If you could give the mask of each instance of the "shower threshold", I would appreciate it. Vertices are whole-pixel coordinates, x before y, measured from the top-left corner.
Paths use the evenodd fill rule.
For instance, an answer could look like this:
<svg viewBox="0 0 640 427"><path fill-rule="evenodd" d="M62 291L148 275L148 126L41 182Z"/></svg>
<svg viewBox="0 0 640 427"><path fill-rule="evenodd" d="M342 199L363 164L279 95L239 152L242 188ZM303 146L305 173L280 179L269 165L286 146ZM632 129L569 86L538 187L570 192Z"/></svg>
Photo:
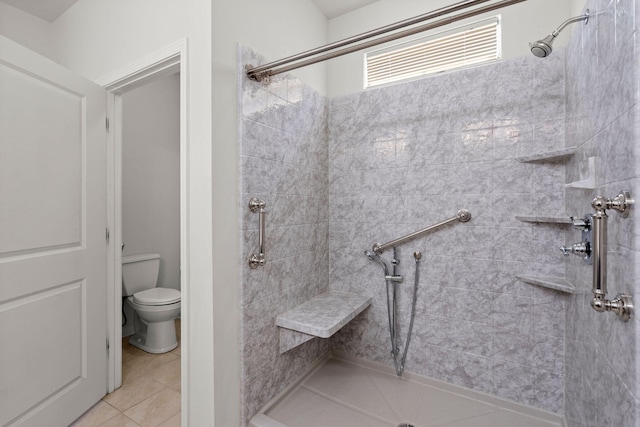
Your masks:
<svg viewBox="0 0 640 427"><path fill-rule="evenodd" d="M258 414L250 422L249 427L322 427L333 426L396 427L401 425L420 427L563 427L562 416L506 400L498 397L413 374L407 374L407 378L397 378L391 367L350 357L330 356L297 383L276 397Z"/></svg>

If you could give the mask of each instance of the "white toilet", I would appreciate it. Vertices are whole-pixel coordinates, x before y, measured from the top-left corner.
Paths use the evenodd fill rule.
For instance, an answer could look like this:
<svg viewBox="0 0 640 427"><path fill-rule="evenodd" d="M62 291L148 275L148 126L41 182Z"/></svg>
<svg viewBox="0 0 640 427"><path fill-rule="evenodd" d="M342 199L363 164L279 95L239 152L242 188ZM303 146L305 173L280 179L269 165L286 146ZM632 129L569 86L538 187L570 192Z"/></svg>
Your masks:
<svg viewBox="0 0 640 427"><path fill-rule="evenodd" d="M139 254L122 258L122 278L123 296L127 296L127 302L136 313L134 321L135 329L135 334L128 339L130 344L147 352L156 354L171 351L178 346L175 330L175 320L180 313L181 301L180 291L170 288L162 288L156 287L160 264L160 254Z"/></svg>

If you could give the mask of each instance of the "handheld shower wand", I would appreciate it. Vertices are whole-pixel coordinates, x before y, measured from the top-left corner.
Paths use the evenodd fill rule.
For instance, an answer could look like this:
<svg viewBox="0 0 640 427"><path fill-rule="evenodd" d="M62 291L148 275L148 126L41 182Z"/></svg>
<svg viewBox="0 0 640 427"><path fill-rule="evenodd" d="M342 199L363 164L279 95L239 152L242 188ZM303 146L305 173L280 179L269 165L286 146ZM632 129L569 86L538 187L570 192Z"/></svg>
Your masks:
<svg viewBox="0 0 640 427"><path fill-rule="evenodd" d="M570 24L575 22L584 21L585 26L588 22L589 16L589 9L587 9L584 14L576 17L571 18L562 23L559 27L546 37L540 40L530 43L530 48L532 53L536 56L542 58L549 56L552 52L552 45L556 38L564 28Z"/></svg>

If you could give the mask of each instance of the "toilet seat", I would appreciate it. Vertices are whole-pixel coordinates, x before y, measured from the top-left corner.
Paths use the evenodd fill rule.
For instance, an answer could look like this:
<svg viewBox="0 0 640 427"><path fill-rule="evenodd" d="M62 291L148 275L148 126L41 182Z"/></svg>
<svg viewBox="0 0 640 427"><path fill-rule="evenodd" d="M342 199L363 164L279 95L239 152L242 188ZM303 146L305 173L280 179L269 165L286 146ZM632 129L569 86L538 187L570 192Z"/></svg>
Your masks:
<svg viewBox="0 0 640 427"><path fill-rule="evenodd" d="M181 301L181 294L178 290L170 288L152 288L133 294L133 302L141 305L152 306L159 306L173 304Z"/></svg>

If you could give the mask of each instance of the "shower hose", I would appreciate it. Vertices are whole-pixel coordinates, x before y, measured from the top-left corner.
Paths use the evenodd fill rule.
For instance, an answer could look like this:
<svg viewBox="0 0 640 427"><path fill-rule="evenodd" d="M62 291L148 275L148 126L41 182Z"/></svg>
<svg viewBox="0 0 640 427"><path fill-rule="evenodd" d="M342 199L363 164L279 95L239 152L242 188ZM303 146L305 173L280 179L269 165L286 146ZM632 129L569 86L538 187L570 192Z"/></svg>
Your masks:
<svg viewBox="0 0 640 427"><path fill-rule="evenodd" d="M391 353L393 355L395 370L398 377L402 376L404 369L409 346L411 338L415 315L417 296L417 291L419 283L419 269L420 259L422 255L419 251L414 253L415 263L415 268L414 283L411 313L409 327L403 353L399 359L400 354L399 352L397 328L397 283L386 279L386 288L389 328L391 344L392 348Z"/></svg>

